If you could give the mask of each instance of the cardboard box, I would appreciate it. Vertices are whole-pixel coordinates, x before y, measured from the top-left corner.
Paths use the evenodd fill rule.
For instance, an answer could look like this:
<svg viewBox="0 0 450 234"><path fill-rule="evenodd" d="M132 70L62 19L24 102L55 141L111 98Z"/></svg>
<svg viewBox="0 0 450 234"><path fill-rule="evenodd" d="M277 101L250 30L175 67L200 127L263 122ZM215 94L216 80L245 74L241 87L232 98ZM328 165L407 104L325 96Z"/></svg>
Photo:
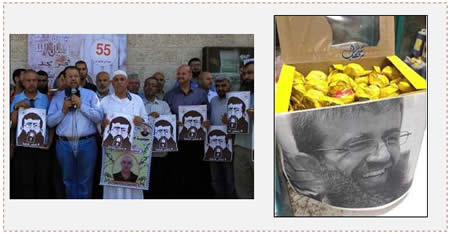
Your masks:
<svg viewBox="0 0 450 234"><path fill-rule="evenodd" d="M334 207L355 209L384 208L394 203L407 194L411 185L426 125L426 81L394 55L394 18L390 16L374 17L379 28L376 32L379 36L376 45L365 46L358 42L342 43L332 45L338 32L332 30L330 19L324 16L277 16L276 20L281 49L282 60L289 66L283 68L276 86L275 103L275 121L276 141L281 153L278 155L285 175L288 181L297 192L321 201ZM373 101L357 102L351 104L290 112L287 112L289 104L294 69L306 75L312 70L321 70L328 74L328 66L338 64L358 63L368 70L375 66L393 65L403 74L418 91L404 94L398 97L381 99ZM354 16L338 18L346 22L357 21Z"/></svg>

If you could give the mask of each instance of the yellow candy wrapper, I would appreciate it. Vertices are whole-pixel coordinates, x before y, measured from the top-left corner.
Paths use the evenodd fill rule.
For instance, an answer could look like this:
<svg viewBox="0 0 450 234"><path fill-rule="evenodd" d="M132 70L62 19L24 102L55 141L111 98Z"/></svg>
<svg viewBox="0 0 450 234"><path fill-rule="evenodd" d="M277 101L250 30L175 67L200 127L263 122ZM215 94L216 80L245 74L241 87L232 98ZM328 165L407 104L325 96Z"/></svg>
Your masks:
<svg viewBox="0 0 450 234"><path fill-rule="evenodd" d="M323 94L327 94L329 89L328 86L328 82L325 80L315 79L311 79L306 82L305 87L307 91L311 89L317 90L323 93Z"/></svg>
<svg viewBox="0 0 450 234"><path fill-rule="evenodd" d="M314 79L323 80L323 81L327 81L327 76L324 72L316 70L314 70L309 72L305 79L307 81Z"/></svg>
<svg viewBox="0 0 450 234"><path fill-rule="evenodd" d="M355 94L359 101L360 100L367 100L365 99L374 100L379 99L380 93L380 89L379 87L375 85L371 85L369 86L365 84L363 84L358 87Z"/></svg>
<svg viewBox="0 0 450 234"><path fill-rule="evenodd" d="M358 84L364 83L365 84L369 84L369 78L368 76L365 76L361 77L355 78L355 82Z"/></svg>
<svg viewBox="0 0 450 234"><path fill-rule="evenodd" d="M350 76L354 78L362 76L364 76L370 73L372 71L367 71L360 65L355 63L351 63L349 64L348 64L344 67L343 72Z"/></svg>
<svg viewBox="0 0 450 234"><path fill-rule="evenodd" d="M402 77L401 73L394 67L389 66L385 66L382 70L381 72L387 76L390 80L392 80Z"/></svg>
<svg viewBox="0 0 450 234"><path fill-rule="evenodd" d="M374 85L376 85L381 88L386 87L388 84L389 86L389 80L386 76L381 73L375 72L373 72L369 74L369 84Z"/></svg>
<svg viewBox="0 0 450 234"><path fill-rule="evenodd" d="M397 89L396 85L388 86L380 89L380 98L393 97L397 96L399 95L398 91L398 87Z"/></svg>
<svg viewBox="0 0 450 234"><path fill-rule="evenodd" d="M403 93L410 92L416 90L412 86L406 79L402 79L402 80L398 82L398 86L399 90Z"/></svg>

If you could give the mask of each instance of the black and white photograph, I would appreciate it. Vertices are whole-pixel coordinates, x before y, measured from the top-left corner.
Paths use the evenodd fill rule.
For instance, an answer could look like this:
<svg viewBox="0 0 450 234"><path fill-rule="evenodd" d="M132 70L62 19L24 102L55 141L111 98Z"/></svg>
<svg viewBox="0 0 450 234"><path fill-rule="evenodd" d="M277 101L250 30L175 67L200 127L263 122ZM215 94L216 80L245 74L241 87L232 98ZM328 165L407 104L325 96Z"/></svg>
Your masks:
<svg viewBox="0 0 450 234"><path fill-rule="evenodd" d="M130 151L132 144L132 137L134 134L134 124L132 120L132 116L121 114L114 114L111 118L110 122L108 126L104 132L103 145L104 147L120 151Z"/></svg>
<svg viewBox="0 0 450 234"><path fill-rule="evenodd" d="M179 140L190 141L204 141L206 134L206 129L201 125L207 118L206 114L207 112L207 105L195 105L193 106L179 106L179 121L182 122L183 126L179 127Z"/></svg>
<svg viewBox="0 0 450 234"><path fill-rule="evenodd" d="M277 142L281 149L281 162L288 181L297 192L325 203L334 207L347 208L366 208L381 207L397 200L407 193L412 183L417 160L425 129L426 117L426 94L422 93L409 96L329 108L316 110L279 114L276 118L276 128Z"/></svg>
<svg viewBox="0 0 450 234"><path fill-rule="evenodd" d="M45 142L46 128L46 110L37 108L27 108L29 109L20 108L19 111L18 116L16 140L18 146L26 147L37 148L44 146Z"/></svg>
<svg viewBox="0 0 450 234"><path fill-rule="evenodd" d="M231 92L227 93L227 114L228 118L227 123L227 132L234 134L248 134L249 128L249 118L247 114L247 109L249 108L250 96L250 92L246 91L242 92Z"/></svg>
<svg viewBox="0 0 450 234"><path fill-rule="evenodd" d="M178 151L176 137L176 115L162 115L154 120L154 129L153 148L153 152L169 152Z"/></svg>
<svg viewBox="0 0 450 234"><path fill-rule="evenodd" d="M233 157L232 146L232 140L230 136L226 131L226 125L214 125L209 127L208 131L208 135L205 144L205 152L204 161L221 162L231 162Z"/></svg>

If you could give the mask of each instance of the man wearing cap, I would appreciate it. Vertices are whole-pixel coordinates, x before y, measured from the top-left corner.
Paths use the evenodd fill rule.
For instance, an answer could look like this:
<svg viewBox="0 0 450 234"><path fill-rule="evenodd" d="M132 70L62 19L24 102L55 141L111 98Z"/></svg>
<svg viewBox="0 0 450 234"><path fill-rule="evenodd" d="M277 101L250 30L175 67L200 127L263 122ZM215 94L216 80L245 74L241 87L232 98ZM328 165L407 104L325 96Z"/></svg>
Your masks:
<svg viewBox="0 0 450 234"><path fill-rule="evenodd" d="M253 140L254 102L254 59L250 59L244 62L243 80L241 81L240 91L250 91L250 105L247 111L249 118L249 134L236 134L234 144L234 159L233 164L235 184L236 193L238 198L253 199L254 195L254 181L253 152L254 154L253 145Z"/></svg>
<svg viewBox="0 0 450 234"><path fill-rule="evenodd" d="M57 158L62 169L63 179L67 198L78 199L86 199L91 197L93 182L93 177L97 152L96 137L96 124L102 120L103 115L97 95L94 91L80 87L80 72L75 66L68 66L65 71L65 77L66 83L69 87L65 91L59 92L53 98L49 108L47 122L49 127L56 127L56 132L57 136L56 147Z"/></svg>
<svg viewBox="0 0 450 234"><path fill-rule="evenodd" d="M121 70L115 71L112 76L112 85L115 91L102 99L100 106L104 113L104 118L102 122L102 128L105 128L109 123L108 117L114 113L120 113L134 116L133 121L135 125L140 125L147 120L147 113L143 101L139 96L128 91L128 78L127 73ZM104 186L103 197L105 199L143 199L143 191L138 189L125 188L109 186Z"/></svg>
<svg viewBox="0 0 450 234"><path fill-rule="evenodd" d="M214 190L215 194L215 198L234 198L234 183L233 166L232 162L210 162L211 184ZM230 92L232 88L231 78L228 76L217 76L215 83L217 94L210 102L211 110L211 125L225 125L227 122L223 122L227 111L227 102L226 93Z"/></svg>
<svg viewBox="0 0 450 234"><path fill-rule="evenodd" d="M207 198L211 196L209 165L203 161L204 149L204 141L179 141L178 146L179 151L176 153L169 153L169 160L172 161L171 174L171 187L176 190L171 191L173 196L180 198ZM207 92L200 88L193 88L191 85L192 74L189 65L184 64L177 69L177 81L180 85L174 88L165 95L164 99L169 105L172 112L178 116L179 106L188 105L208 105ZM205 128L209 127L209 121L205 120L202 124Z"/></svg>

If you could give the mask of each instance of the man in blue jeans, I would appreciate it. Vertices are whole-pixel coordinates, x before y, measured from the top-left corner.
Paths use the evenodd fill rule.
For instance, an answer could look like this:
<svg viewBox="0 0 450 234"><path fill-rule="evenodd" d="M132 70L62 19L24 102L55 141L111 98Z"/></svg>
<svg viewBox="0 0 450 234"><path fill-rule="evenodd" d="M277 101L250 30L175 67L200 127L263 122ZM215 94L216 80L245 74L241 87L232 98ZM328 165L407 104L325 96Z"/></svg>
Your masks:
<svg viewBox="0 0 450 234"><path fill-rule="evenodd" d="M92 184L97 152L96 137L97 132L96 128L96 124L102 120L103 114L100 108L100 104L96 93L90 90L80 87L80 73L76 67L70 66L65 71L65 81L68 88L62 92L58 92L52 101L49 108L47 122L50 127L56 126L56 131L57 137L56 148L57 158L62 169L63 179L66 191L66 198L70 198L74 199L81 198L90 198L92 189Z"/></svg>

